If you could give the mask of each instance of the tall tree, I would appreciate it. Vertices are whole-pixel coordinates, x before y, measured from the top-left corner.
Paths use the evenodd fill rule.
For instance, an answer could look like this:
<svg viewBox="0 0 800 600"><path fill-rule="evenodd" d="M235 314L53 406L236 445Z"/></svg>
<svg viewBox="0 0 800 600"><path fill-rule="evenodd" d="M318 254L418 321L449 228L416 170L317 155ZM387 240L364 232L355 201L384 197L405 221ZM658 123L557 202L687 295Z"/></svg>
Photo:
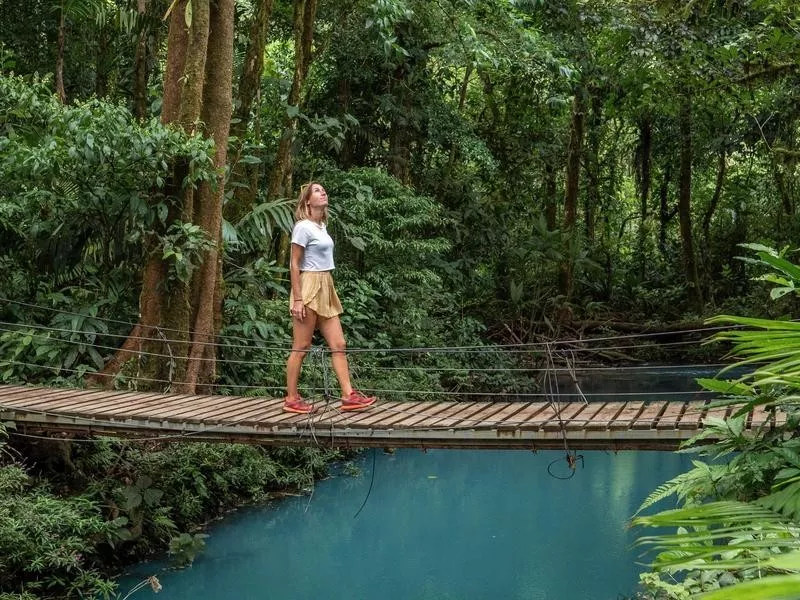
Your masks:
<svg viewBox="0 0 800 600"><path fill-rule="evenodd" d="M288 111L285 119L274 166L272 170L268 191L268 198L273 199L290 194L292 189L292 147L296 136L301 106L301 98L312 59L312 47L317 7L317 0L295 0L293 16L294 51L294 67L292 83L287 101Z"/></svg>
<svg viewBox="0 0 800 600"><path fill-rule="evenodd" d="M274 0L259 0L250 24L244 62L238 85L238 96L235 111L235 118L231 128L231 136L237 139L233 149L231 180L237 183L232 197L225 206L225 217L228 221L236 223L251 209L255 200L259 182L259 168L240 159L245 145L245 140L250 123L253 106L259 94L264 65L264 51Z"/></svg>
<svg viewBox="0 0 800 600"><path fill-rule="evenodd" d="M703 298L698 272L694 246L691 205L692 189L692 115L691 100L687 91L682 97L680 102L679 121L680 143L679 158L679 192L678 213L681 237L682 257L687 281L690 291L690 297L694 305L702 310Z"/></svg>
<svg viewBox="0 0 800 600"><path fill-rule="evenodd" d="M171 11L162 115L163 123L173 123L190 133L198 133L214 141L214 163L218 173L216 180L204 182L195 190L181 184L191 166L189 157L176 166L171 184L174 200L163 223L147 240L140 304L140 320L115 358L106 368L105 373L113 372L139 348L157 358L145 363L142 370L152 380L171 383L175 389L191 393L214 378L216 356L214 341L221 323L222 284L221 271L221 225L227 145L232 112L232 93L234 0L180 0Z"/></svg>

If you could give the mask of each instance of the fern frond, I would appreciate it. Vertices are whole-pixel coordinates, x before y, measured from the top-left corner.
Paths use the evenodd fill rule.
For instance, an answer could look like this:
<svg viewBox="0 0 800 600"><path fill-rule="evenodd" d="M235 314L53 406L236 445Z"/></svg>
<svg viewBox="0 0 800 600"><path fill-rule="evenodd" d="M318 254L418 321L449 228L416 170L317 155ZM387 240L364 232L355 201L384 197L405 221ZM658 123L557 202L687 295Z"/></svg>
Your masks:
<svg viewBox="0 0 800 600"><path fill-rule="evenodd" d="M637 510L634 516L638 515L643 511L664 499L674 494L677 494L678 490L686 483L694 478L693 470L680 474L659 486L644 500Z"/></svg>

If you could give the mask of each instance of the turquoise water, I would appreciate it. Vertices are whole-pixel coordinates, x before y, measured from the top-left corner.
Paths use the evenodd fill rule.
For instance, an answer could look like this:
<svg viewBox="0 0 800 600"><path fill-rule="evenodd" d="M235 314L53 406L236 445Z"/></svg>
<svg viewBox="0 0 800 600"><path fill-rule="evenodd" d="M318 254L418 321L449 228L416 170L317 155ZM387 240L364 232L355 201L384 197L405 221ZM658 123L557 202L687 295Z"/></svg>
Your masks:
<svg viewBox="0 0 800 600"><path fill-rule="evenodd" d="M627 530L626 523L643 499L660 484L688 467L689 459L667 452L583 452L584 464L570 480L559 480L547 474L548 463L564 456L561 452L439 450L435 451L399 450L392 456L376 450L373 487L362 512L353 518L366 498L372 475L373 451L365 451L356 462L360 473L355 477L343 473L318 483L312 495L285 499L235 513L210 529L207 549L189 570L164 571L165 562L141 565L120 583L123 594L145 575L157 574L163 586L158 600L335 599L439 599L613 600L634 593L641 567L636 565L638 551L629 548L638 533ZM566 473L563 460L553 468L555 475ZM148 590L135 594L135 598L156 597Z"/></svg>

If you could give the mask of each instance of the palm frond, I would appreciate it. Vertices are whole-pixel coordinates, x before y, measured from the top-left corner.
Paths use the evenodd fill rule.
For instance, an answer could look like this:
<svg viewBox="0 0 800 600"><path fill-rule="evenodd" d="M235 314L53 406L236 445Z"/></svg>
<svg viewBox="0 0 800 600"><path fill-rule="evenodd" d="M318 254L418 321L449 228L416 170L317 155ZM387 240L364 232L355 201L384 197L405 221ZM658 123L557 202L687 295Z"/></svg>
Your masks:
<svg viewBox="0 0 800 600"><path fill-rule="evenodd" d="M668 510L652 515L646 515L635 517L632 521L632 526L657 527L709 527L724 524L728 526L740 523L748 523L752 521L758 521L762 523L781 523L786 521L784 516L770 509L750 503L726 500Z"/></svg>

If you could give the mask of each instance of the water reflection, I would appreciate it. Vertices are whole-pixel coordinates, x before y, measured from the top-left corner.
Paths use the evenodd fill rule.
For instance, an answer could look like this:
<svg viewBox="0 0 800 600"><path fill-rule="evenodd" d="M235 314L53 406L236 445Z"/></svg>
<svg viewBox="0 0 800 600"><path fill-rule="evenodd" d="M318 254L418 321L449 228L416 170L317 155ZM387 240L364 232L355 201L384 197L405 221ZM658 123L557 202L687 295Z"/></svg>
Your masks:
<svg viewBox="0 0 800 600"><path fill-rule="evenodd" d="M689 459L665 452L583 453L586 466L565 482L547 475L547 465L563 453L553 452L439 450L433 451L401 450L392 455L376 452L373 490L363 511L353 519L369 488L373 456L370 450L358 459L359 477L342 475L319 483L312 496L287 499L236 514L212 529L206 553L189 570L158 573L164 587L158 599L358 599L476 599L495 598L538 600L613 599L633 592L640 571L630 545L635 535L624 526L641 501L657 486L686 468ZM156 563L138 566L135 574L121 582L124 591L139 577L152 574L164 565Z"/></svg>

